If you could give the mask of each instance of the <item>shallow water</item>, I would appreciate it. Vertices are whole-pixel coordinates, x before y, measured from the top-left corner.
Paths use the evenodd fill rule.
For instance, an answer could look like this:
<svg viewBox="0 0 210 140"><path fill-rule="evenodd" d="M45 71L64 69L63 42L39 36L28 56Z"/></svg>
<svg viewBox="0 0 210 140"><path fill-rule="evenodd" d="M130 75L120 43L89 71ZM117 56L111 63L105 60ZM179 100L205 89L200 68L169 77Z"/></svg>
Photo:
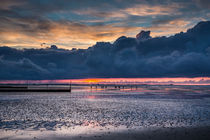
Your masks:
<svg viewBox="0 0 210 140"><path fill-rule="evenodd" d="M210 126L210 86L142 86L137 88L118 89L106 89L83 87L73 87L72 93L0 93L0 126L1 134L5 135L11 131L24 131L28 130L39 131L50 131L59 132L68 130L76 134L77 131L83 131L87 133L91 130L96 131L103 129L109 130L132 129L136 129L152 127L180 127L203 126Z"/></svg>

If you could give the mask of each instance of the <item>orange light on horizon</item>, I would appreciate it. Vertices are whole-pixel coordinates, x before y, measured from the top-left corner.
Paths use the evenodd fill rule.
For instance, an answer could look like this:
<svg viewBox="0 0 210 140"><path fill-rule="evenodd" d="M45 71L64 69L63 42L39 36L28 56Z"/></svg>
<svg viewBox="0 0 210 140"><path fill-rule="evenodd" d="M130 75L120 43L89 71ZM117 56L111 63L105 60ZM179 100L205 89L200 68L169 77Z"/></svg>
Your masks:
<svg viewBox="0 0 210 140"><path fill-rule="evenodd" d="M84 79L82 80L81 81L81 82L90 83L98 83L102 81L101 79Z"/></svg>
<svg viewBox="0 0 210 140"><path fill-rule="evenodd" d="M210 77L199 77L191 78L181 77L171 78L166 77L162 78L95 78L77 79L69 79L51 80L0 80L0 84L71 84L69 83L76 84L108 84L112 83L129 84L169 84L176 84L187 85L191 84L196 85L196 84L203 85L210 85Z"/></svg>

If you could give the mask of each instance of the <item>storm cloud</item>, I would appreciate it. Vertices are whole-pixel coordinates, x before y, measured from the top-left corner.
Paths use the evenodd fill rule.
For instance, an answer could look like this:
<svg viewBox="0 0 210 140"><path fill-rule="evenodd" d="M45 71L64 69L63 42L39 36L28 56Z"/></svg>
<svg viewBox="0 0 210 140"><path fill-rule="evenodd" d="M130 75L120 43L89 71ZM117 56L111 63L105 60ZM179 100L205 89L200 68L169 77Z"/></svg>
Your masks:
<svg viewBox="0 0 210 140"><path fill-rule="evenodd" d="M150 31L143 31L138 34L136 38L134 38L123 36L118 38L113 43L107 42L98 42L87 49L74 49L70 50L66 49L62 49L53 45L50 47L39 49L17 49L4 46L0 47L0 80L21 79L56 79L79 78L107 77L111 78L126 77L172 77L210 77L210 21L198 23L195 27L189 29L185 32L181 32L169 37L162 36L162 37L150 37Z"/></svg>

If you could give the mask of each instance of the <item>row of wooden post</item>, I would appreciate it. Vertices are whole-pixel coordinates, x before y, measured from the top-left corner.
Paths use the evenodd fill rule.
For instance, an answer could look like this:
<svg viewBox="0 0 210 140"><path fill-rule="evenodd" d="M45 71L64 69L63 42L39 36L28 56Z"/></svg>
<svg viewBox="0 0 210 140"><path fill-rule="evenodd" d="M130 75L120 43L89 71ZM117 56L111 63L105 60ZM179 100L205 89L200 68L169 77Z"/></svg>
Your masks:
<svg viewBox="0 0 210 140"><path fill-rule="evenodd" d="M116 85L114 86L116 90L117 88L120 89L122 88L123 90L125 87L129 87L127 86L119 86ZM139 87L137 86L130 86L131 89L133 89L133 87L137 89ZM104 85L106 86L101 86L101 88L107 88L109 86ZM90 85L91 90L93 87L93 85ZM95 85L96 90L98 88L96 87L100 85Z"/></svg>

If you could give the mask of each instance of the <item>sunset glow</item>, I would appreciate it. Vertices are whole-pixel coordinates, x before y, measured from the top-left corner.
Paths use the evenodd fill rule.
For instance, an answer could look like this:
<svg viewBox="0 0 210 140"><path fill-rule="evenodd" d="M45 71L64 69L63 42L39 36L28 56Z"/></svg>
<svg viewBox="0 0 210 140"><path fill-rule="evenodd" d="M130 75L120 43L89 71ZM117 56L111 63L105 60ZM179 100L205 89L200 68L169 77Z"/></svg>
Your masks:
<svg viewBox="0 0 210 140"><path fill-rule="evenodd" d="M96 78L78 79L70 79L52 80L8 80L0 81L1 84L5 84L9 83L14 84L34 84L32 83L39 84L164 84L191 85L210 85L210 77L204 77L188 78L184 78L178 77L180 78Z"/></svg>
<svg viewBox="0 0 210 140"><path fill-rule="evenodd" d="M192 2L184 1L174 2L170 1L159 3L147 1L137 1L133 2L117 0L105 1L93 1L87 0L85 1L78 0L77 2L71 1L54 1L53 5L46 3L52 3L48 0L44 2L40 1L29 1L3 0L1 3L0 10L2 10L1 16L2 16L0 24L0 46L9 46L19 48L39 48L44 47L39 44L46 43L48 47L51 43L67 49L76 48L87 48L99 41L113 41L118 37L124 35L134 37L141 30L152 30L152 36L169 35L182 31L186 31L186 28L191 27L201 20L205 20L209 19L209 14L203 14L207 12L208 8L201 6L201 2L197 0ZM195 10L192 10L192 5ZM43 10L45 9L52 9L50 10Z"/></svg>

